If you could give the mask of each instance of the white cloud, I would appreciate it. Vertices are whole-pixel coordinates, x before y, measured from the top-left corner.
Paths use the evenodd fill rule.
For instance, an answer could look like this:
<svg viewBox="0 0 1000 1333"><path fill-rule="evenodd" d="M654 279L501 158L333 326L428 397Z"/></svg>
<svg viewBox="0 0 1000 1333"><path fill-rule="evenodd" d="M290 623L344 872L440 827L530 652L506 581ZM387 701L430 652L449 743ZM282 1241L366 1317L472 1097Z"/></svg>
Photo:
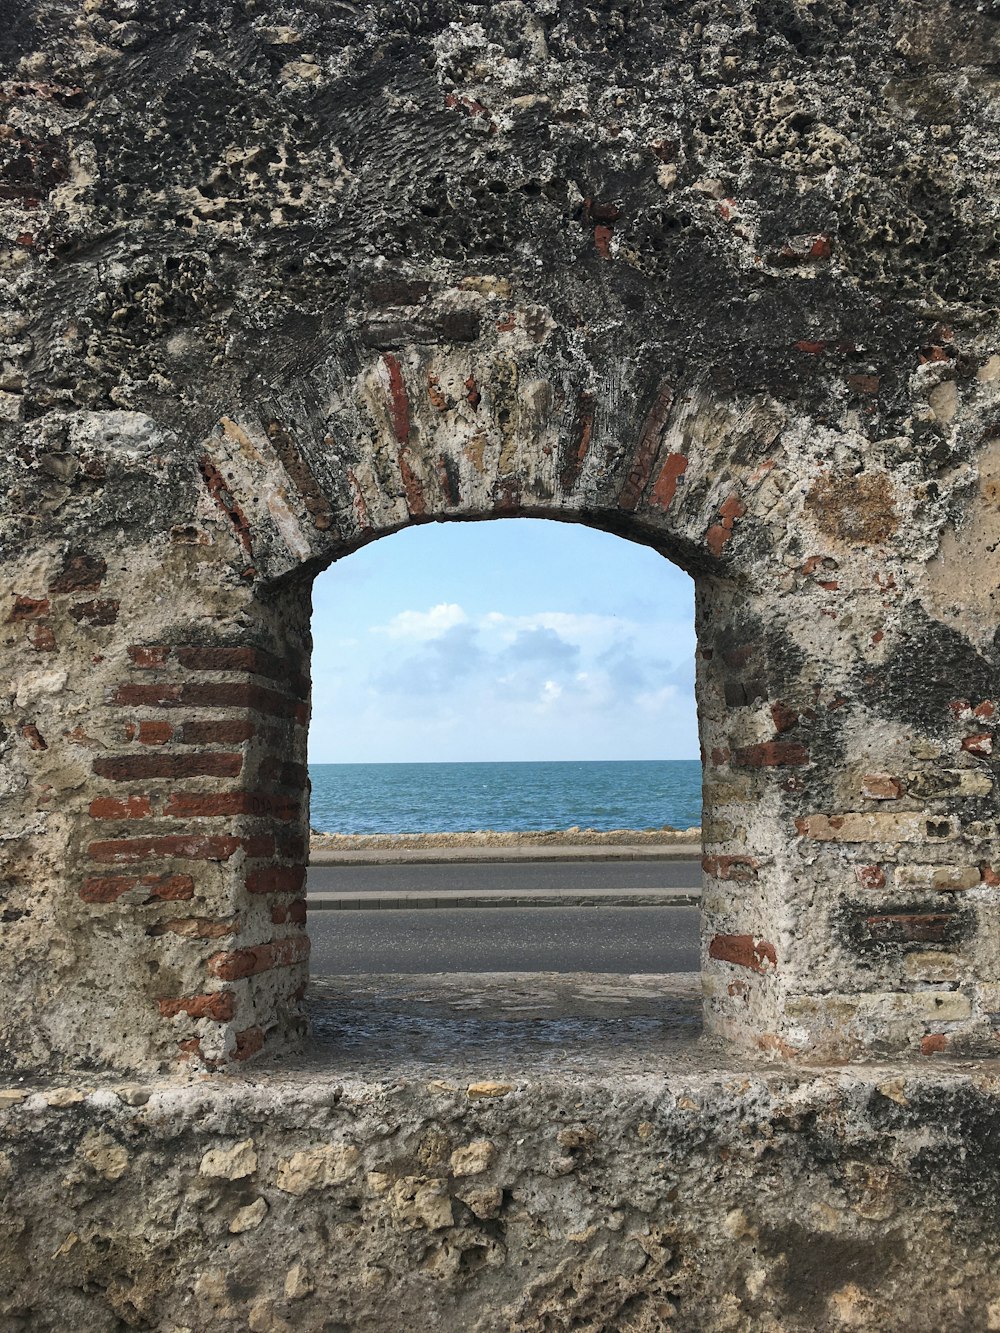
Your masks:
<svg viewBox="0 0 1000 1333"><path fill-rule="evenodd" d="M456 603L440 603L425 611L408 610L395 615L386 625L373 627L373 632L386 634L391 637L425 641L437 638L456 626L467 622L468 618L463 608Z"/></svg>
<svg viewBox="0 0 1000 1333"><path fill-rule="evenodd" d="M542 629L554 632L562 638L582 645L615 639L638 628L632 621L620 617L590 613L576 613L548 611L525 615L509 615L494 610L482 617L479 623L481 630L497 633L504 641L512 641L518 634Z"/></svg>
<svg viewBox="0 0 1000 1333"><path fill-rule="evenodd" d="M562 695L563 691L561 686L557 682L550 680L546 680L542 689L540 697L540 702L543 707L549 706L555 703Z"/></svg>

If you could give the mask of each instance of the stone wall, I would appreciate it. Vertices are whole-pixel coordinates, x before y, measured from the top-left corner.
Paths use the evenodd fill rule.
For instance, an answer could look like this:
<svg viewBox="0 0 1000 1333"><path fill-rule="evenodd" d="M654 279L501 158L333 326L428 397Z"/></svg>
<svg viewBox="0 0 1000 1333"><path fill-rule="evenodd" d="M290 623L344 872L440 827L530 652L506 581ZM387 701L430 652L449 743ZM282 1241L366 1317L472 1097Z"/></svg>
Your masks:
<svg viewBox="0 0 1000 1333"><path fill-rule="evenodd" d="M289 1068L182 1081L59 1080L0 1090L0 1323L12 1333L237 1330L264 1333L385 1333L395 1329L485 1333L809 1333L861 1328L866 1333L959 1333L1000 1328L997 1221L1000 1194L995 1147L1000 1119L998 1075L944 1060L806 1073L722 1054L691 1031L697 989L672 978L463 978L445 987L420 977L317 986L313 1055ZM430 1038L428 1012L451 1026L451 1043Z"/></svg>
<svg viewBox="0 0 1000 1333"><path fill-rule="evenodd" d="M310 580L330 562L412 523L531 515L587 523L656 548L697 580L699 704L705 767L704 991L707 1030L739 1051L788 1060L995 1058L1000 1001L996 760L1000 480L996 55L1000 16L964 0L751 0L313 3L24 0L10 7L0 39L0 430L0 795L0 1043L4 1068L25 1076L103 1069L194 1078L262 1057L292 1061L302 1037L308 944L304 908ZM18 1263L38 1254L29 1216L76 1152L74 1127L47 1158L40 1138L13 1179L29 1200L10 1224ZM960 1281L983 1294L992 1195L955 1166L956 1196L971 1191ZM945 1278L921 1305L942 1240L905 1234L914 1268L884 1308L934 1311L945 1328ZM791 1137L782 1161L806 1163L774 1205L786 1220L836 1168ZM964 1158L976 1140L932 1120L948 1098L930 1092L901 1130ZM280 1083L267 1167L314 1146ZM117 1290L104 1230L91 1228L76 1286ZM723 1159L697 1225L716 1235L739 1178ZM513 1327L569 1328L563 1315L523 1314L509 1272L503 1285ZM944 1218L912 1158L903 1169L908 1206ZM104 1145L109 1101L65 1118ZM575 1326L629 1325L595 1294ZM107 1319L187 1327L178 1305ZM651 1279L632 1313L649 1327L668 1284ZM879 1327L849 1295L821 1317ZM248 1122L218 1121L223 1143L266 1140ZM867 1125L880 1103L858 1090L851 1110ZM729 1253L704 1270L735 1284ZM12 1134L28 1132L34 1110L16 1107ZM688 1325L722 1308L707 1294ZM400 1179L445 1178L409 1164ZM763 1312L757 1328L799 1327ZM372 1149L369 1171L397 1184ZM568 1230L555 1247L573 1272ZM194 1243L177 1263L202 1265Z"/></svg>
<svg viewBox="0 0 1000 1333"><path fill-rule="evenodd" d="M991 75L997 18L965 5L420 3L365 8L88 4L22 6L5 39L4 238L4 706L3 1031L8 1065L213 1066L295 1036L306 957L302 895L309 582L318 568L410 523L529 514L588 523L652 545L697 578L700 706L706 777L705 983L712 1029L790 1057L827 1058L868 1050L993 1051L998 947L995 765L997 586L996 150Z"/></svg>

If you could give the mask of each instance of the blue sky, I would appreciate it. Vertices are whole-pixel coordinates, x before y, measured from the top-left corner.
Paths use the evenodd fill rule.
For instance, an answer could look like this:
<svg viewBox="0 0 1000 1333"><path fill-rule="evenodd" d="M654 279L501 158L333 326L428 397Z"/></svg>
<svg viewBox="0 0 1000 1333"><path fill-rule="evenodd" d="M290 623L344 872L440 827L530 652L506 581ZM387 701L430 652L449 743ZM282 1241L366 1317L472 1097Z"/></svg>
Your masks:
<svg viewBox="0 0 1000 1333"><path fill-rule="evenodd" d="M651 550L583 526L538 519L416 526L375 542L327 569L314 585L313 717L310 732L311 762L375 762L698 758L693 687L694 658L693 583L685 573Z"/></svg>

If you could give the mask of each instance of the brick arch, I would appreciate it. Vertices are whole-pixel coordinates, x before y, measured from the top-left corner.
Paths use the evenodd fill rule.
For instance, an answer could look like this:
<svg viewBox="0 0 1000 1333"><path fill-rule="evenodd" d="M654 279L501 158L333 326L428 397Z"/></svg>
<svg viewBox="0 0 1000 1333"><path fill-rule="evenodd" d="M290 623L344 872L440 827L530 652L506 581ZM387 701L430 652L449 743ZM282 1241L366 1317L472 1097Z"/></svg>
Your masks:
<svg viewBox="0 0 1000 1333"><path fill-rule="evenodd" d="M878 6L854 10L846 30L822 17L778 58L782 36L750 6L739 52L699 67L684 7L561 19L530 56L506 9L457 3L375 6L360 20L311 25L301 62L254 9L168 42L153 23L135 49L130 24L108 46L52 13L14 34L12 52L47 32L43 51L11 65L3 93L18 133L0 202L12 284L0 391L3 669L0 1057L15 1066L227 1062L295 1037L305 962L300 906L309 581L317 569L411 523L533 515L587 523L652 546L693 573L698 587L699 697L706 783L705 993L711 1030L793 1059L908 1050L995 1051L996 980L997 444L996 264L982 216L983 164L937 169L946 132L898 93L952 51L945 9L900 43ZM963 34L962 69L989 69L994 48L988 22ZM956 126L992 116L973 76ZM901 177L891 147L904 138L916 155Z"/></svg>
<svg viewBox="0 0 1000 1333"><path fill-rule="evenodd" d="M60 814L58 891L49 904L54 940L68 943L74 961L53 984L57 950L41 958L31 986L14 983L14 1005L28 995L38 1017L23 1048L28 1058L169 1067L180 1059L215 1068L299 1037L308 953L304 903L310 588L315 572L364 544L415 523L532 515L586 523L654 547L695 575L698 591L698 692L705 763L707 1015L712 1030L793 1053L784 1016L785 975L823 946L818 930L785 947L796 818L807 818L812 734L830 727L835 691L816 695L817 657L787 625L830 591L829 558L808 558L789 576L786 527L772 523L774 508L797 498L797 479L774 458L794 445L786 412L767 398L721 401L699 386L649 385L641 404L532 378L530 356L519 363L478 350L416 347L371 353L355 372L336 412L317 429L317 410L272 415L258 406L222 416L176 471L164 505L124 547L114 529L98 530L86 546L55 549L40 581L26 582L9 615L44 661L48 635L58 656L90 654L70 703L41 695L20 732L27 760L43 771L67 764L78 778ZM150 426L133 420L115 421L125 443ZM139 469L153 484L155 460ZM23 882L39 871L28 859Z"/></svg>
<svg viewBox="0 0 1000 1333"><path fill-rule="evenodd" d="M964 698L942 720L935 686L920 712L898 697L899 643L882 646L898 589L893 562L911 498L893 474L869 460L817 466L814 427L776 400L635 377L586 387L541 376L533 348L500 356L488 338L474 344L372 348L329 377L340 386L332 403L289 392L281 407L235 406L189 446L138 413L107 413L93 456L122 492L109 517L95 512L77 537L49 544L12 584L7 638L24 674L16 703L15 780L35 795L9 874L5 928L15 966L5 984L10 1063L231 1064L300 1036L308 951L304 905L310 584L318 569L410 524L532 515L588 524L652 546L696 577L699 711L705 773L704 985L709 1030L793 1059L979 1038L983 1025L964 990L933 985L939 958L963 950L975 969L977 918L955 891L993 882L992 862L952 848L963 829L947 800L957 792L986 814L993 781L975 766L990 744L990 668L962 665ZM913 726L938 734L943 725L962 731L960 760L937 777L914 758ZM125 525L138 493L153 499Z"/></svg>

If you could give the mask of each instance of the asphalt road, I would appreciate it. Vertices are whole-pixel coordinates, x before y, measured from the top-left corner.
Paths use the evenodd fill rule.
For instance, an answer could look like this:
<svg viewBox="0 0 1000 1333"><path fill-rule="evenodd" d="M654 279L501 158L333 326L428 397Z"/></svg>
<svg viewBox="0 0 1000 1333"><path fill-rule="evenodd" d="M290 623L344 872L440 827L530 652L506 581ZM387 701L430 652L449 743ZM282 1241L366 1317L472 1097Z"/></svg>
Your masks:
<svg viewBox="0 0 1000 1333"><path fill-rule="evenodd" d="M309 931L312 941L311 970L314 976L374 973L501 972L545 971L554 972L658 973L695 971L699 968L698 945L699 909L691 907L535 907L527 909L460 909L315 912L309 916ZM520 876L526 867L515 867Z"/></svg>
<svg viewBox="0 0 1000 1333"><path fill-rule="evenodd" d="M665 861L657 862L633 861L579 862L547 862L309 866L306 892L338 894L368 892L386 894L390 893L495 890L562 890L599 889L605 891L635 889L682 888L701 889L701 867L697 861Z"/></svg>

